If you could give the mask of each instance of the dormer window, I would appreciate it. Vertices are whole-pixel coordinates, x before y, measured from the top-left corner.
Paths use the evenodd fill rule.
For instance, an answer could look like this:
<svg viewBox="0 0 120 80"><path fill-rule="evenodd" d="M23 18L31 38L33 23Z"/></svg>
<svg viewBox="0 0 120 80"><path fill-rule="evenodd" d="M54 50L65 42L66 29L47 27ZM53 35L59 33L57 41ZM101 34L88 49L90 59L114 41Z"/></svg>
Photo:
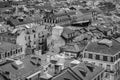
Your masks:
<svg viewBox="0 0 120 80"><path fill-rule="evenodd" d="M83 77L86 77L87 72L88 71L84 70L84 68L80 68L78 69L80 73L81 73Z"/></svg>
<svg viewBox="0 0 120 80"><path fill-rule="evenodd" d="M92 65L91 63L91 65L87 65L87 67L92 73L94 71L94 67Z"/></svg>

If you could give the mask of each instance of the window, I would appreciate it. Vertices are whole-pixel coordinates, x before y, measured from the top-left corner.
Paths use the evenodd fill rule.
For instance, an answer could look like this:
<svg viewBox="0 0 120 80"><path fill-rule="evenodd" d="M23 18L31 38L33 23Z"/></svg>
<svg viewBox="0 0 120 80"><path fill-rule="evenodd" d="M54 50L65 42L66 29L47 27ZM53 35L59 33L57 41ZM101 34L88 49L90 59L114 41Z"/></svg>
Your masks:
<svg viewBox="0 0 120 80"><path fill-rule="evenodd" d="M101 78L103 78L103 72L101 75Z"/></svg>
<svg viewBox="0 0 120 80"><path fill-rule="evenodd" d="M86 53L84 53L84 58L87 58Z"/></svg>
<svg viewBox="0 0 120 80"><path fill-rule="evenodd" d="M119 54L119 59L120 57L120 52Z"/></svg>
<svg viewBox="0 0 120 80"><path fill-rule="evenodd" d="M100 76L99 75L97 80L100 80Z"/></svg>
<svg viewBox="0 0 120 80"><path fill-rule="evenodd" d="M12 51L10 51L10 55L12 56Z"/></svg>
<svg viewBox="0 0 120 80"><path fill-rule="evenodd" d="M5 51L5 57L7 57L7 53Z"/></svg>
<svg viewBox="0 0 120 80"><path fill-rule="evenodd" d="M36 35L34 33L34 38L36 38Z"/></svg>
<svg viewBox="0 0 120 80"><path fill-rule="evenodd" d="M0 53L0 60L2 58Z"/></svg>
<svg viewBox="0 0 120 80"><path fill-rule="evenodd" d="M103 56L103 61L108 61L108 57L107 56Z"/></svg>
<svg viewBox="0 0 120 80"><path fill-rule="evenodd" d="M68 38L70 38L70 34L68 34Z"/></svg>
<svg viewBox="0 0 120 80"><path fill-rule="evenodd" d="M113 57L110 57L110 62L114 62L114 61Z"/></svg>
<svg viewBox="0 0 120 80"><path fill-rule="evenodd" d="M22 48L20 50L22 53Z"/></svg>
<svg viewBox="0 0 120 80"><path fill-rule="evenodd" d="M116 55L116 60L118 60L119 56L120 55Z"/></svg>
<svg viewBox="0 0 120 80"><path fill-rule="evenodd" d="M89 54L89 58L92 59L93 58L93 54Z"/></svg>
<svg viewBox="0 0 120 80"><path fill-rule="evenodd" d="M113 59L115 60L113 61L117 61L115 59L115 55Z"/></svg>
<svg viewBox="0 0 120 80"><path fill-rule="evenodd" d="M8 56L9 58L10 54L8 51Z"/></svg>
<svg viewBox="0 0 120 80"><path fill-rule="evenodd" d="M96 60L100 60L100 55L96 55Z"/></svg>
<svg viewBox="0 0 120 80"><path fill-rule="evenodd" d="M17 50L16 48L16 55L18 51Z"/></svg>

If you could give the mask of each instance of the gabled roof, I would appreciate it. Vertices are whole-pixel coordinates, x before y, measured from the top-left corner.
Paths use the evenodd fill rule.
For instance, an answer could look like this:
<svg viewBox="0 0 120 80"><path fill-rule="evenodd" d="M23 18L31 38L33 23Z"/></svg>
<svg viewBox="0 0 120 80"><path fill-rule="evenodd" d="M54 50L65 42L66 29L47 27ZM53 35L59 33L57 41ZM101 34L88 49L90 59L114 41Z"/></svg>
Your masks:
<svg viewBox="0 0 120 80"><path fill-rule="evenodd" d="M97 75L104 70L103 68L93 65L93 64L81 62L81 63L71 69L76 73L76 74L84 80L91 80Z"/></svg>
<svg viewBox="0 0 120 80"><path fill-rule="evenodd" d="M68 68L64 70L60 73L52 78L51 80L83 80L81 79L77 76L75 76L77 75L73 73L70 68Z"/></svg>
<svg viewBox="0 0 120 80"><path fill-rule="evenodd" d="M93 80L93 78L103 71L104 71L104 69L100 67L93 65L93 64L81 62L81 63L71 68L72 67L68 67L68 68L64 70L60 73L52 78L51 80Z"/></svg>

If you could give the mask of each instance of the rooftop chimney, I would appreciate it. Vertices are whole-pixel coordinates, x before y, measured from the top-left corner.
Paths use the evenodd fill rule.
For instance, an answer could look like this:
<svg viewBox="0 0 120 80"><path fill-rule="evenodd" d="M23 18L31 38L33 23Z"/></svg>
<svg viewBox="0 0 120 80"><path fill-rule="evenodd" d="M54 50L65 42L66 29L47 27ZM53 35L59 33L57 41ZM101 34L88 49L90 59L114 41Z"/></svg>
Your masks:
<svg viewBox="0 0 120 80"><path fill-rule="evenodd" d="M16 68L14 69L19 69L24 68L24 66L23 62L19 60L15 60L11 65L12 65L12 67Z"/></svg>
<svg viewBox="0 0 120 80"><path fill-rule="evenodd" d="M105 39L98 41L99 44L103 44L109 46L107 47L112 47L112 41L107 39Z"/></svg>

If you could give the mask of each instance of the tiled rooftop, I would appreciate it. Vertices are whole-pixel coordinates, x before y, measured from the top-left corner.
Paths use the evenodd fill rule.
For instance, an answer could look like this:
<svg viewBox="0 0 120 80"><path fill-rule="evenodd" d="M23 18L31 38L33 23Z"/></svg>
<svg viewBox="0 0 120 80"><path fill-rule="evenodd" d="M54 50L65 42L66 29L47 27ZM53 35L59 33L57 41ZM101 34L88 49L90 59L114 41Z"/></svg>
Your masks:
<svg viewBox="0 0 120 80"><path fill-rule="evenodd" d="M88 63L81 62L81 63L71 69L78 75L78 76L82 78L82 80L92 80L94 77L95 76L99 74L100 72L104 70L103 68L95 66L95 65ZM92 72L88 67L89 66L94 69L93 70ZM85 75L80 72L81 71L85 72L86 75L84 76Z"/></svg>
<svg viewBox="0 0 120 80"><path fill-rule="evenodd" d="M5 64L7 65L0 66L0 67L3 71L7 71L11 73L11 74L16 76L16 78L18 74L18 76L24 78L22 77L27 77L36 72L40 70L42 71L42 67L41 66L37 66L33 64L30 62L31 58L29 57L27 57L21 60L24 66L24 67L20 69L16 69L10 64L13 64L13 62L11 63Z"/></svg>
<svg viewBox="0 0 120 80"><path fill-rule="evenodd" d="M71 73L71 70L67 69L65 70L56 76L51 79L52 80L78 80L78 77L77 79L75 75Z"/></svg>
<svg viewBox="0 0 120 80"><path fill-rule="evenodd" d="M104 71L104 69L100 67L98 67L92 64L88 63L81 62L81 63L71 68L69 68L69 67L64 70L60 73L53 77L52 80L91 80L97 75L103 71Z"/></svg>
<svg viewBox="0 0 120 80"><path fill-rule="evenodd" d="M87 43L85 42L80 41L82 42L78 43L71 43L66 45L60 48L64 49L63 50L63 51L72 52L79 52L83 50Z"/></svg>
<svg viewBox="0 0 120 80"><path fill-rule="evenodd" d="M21 19L15 18L17 19L11 18L10 17L9 23L14 26L22 25L31 23L35 22L42 21L41 17L39 16L35 17L37 16L32 16L30 17L29 15L28 17Z"/></svg>
<svg viewBox="0 0 120 80"><path fill-rule="evenodd" d="M1 74L0 76L0 80L6 80Z"/></svg>
<svg viewBox="0 0 120 80"><path fill-rule="evenodd" d="M109 47L105 45L99 44L96 42L89 42L91 43L87 46L87 50L86 51L94 52L103 54L114 55L120 51L120 47L119 49L120 45L120 43L115 40L112 39L112 45L113 46Z"/></svg>

